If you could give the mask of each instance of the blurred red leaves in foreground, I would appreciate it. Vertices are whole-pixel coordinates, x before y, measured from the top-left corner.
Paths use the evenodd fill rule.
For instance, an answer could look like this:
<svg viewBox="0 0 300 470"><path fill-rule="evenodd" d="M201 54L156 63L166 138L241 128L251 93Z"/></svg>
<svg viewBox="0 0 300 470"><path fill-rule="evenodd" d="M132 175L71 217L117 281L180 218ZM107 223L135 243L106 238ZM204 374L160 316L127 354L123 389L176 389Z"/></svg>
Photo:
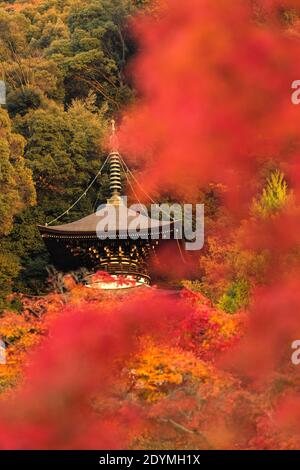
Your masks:
<svg viewBox="0 0 300 470"><path fill-rule="evenodd" d="M132 425L134 434L140 418L139 407L122 398L118 385L120 379L120 367L124 367L124 362L137 351L139 335L147 333L158 339L167 334L174 324L186 315L187 307L158 296L148 298L144 295L142 310L140 298L124 303L105 303L101 306L86 302L78 305L65 307L50 327L48 338L43 340L41 344L30 358L24 381L16 392L0 406L0 447L5 448L78 448L116 448L128 445L132 436L129 430ZM92 399L96 400L98 412L92 413ZM153 315L153 309L157 311L159 307L161 311L160 315ZM1 335L5 337L5 327Z"/></svg>
<svg viewBox="0 0 300 470"><path fill-rule="evenodd" d="M5 390L0 401L0 448L29 449L158 448L162 446L176 448L298 448L300 436L292 433L291 396L299 385L299 378L295 367L291 365L288 355L288 344L295 328L299 330L300 322L295 314L284 324L282 314L286 298L276 297L277 312L273 309L272 298L261 299L250 317L248 313L228 314L213 307L203 295L184 289L180 295L155 289L142 289L125 293L104 293L69 284L69 291L64 294L54 294L33 300L23 299L26 319L22 325L15 322L7 312L0 330L1 337L12 342L8 349L8 364L1 369L1 383L18 380L18 386ZM289 301L291 310L298 306L297 293ZM29 312L39 312L43 305L44 314L38 320ZM288 341L286 351L282 350L283 338Z"/></svg>
<svg viewBox="0 0 300 470"><path fill-rule="evenodd" d="M189 201L196 197L200 186L213 182L224 183L227 187L226 197L230 203L230 209L243 214L256 188L255 184L261 163L270 157L285 166L289 175L296 177L293 167L298 161L299 145L292 146L293 139L298 140L300 122L298 108L291 103L291 83L300 76L300 68L297 59L299 48L298 23L292 32L276 18L277 10L300 2L252 1L236 0L229 8L227 0L212 1L208 0L164 1L164 13L160 19L140 18L136 21L135 28L141 51L132 66L140 99L124 116L120 134L121 147L137 157L140 167L143 160L143 182L145 188L159 193L168 189Z"/></svg>
<svg viewBox="0 0 300 470"><path fill-rule="evenodd" d="M299 53L299 22L283 25L278 16L283 6L299 8L297 1L234 1L228 6L228 0L165 0L163 15L157 18L139 18L135 27L141 51L132 67L140 97L138 103L126 112L120 132L120 141L142 173L146 190L160 194L172 190L189 202L196 200L202 187L210 183L220 185L227 213L219 221L209 221L210 245L216 250L215 258L204 255L201 260L206 277L206 285L219 283L222 276L232 276L231 256L238 274L246 272L251 281L249 305L243 310L231 315L214 306L204 295L184 289L180 298L153 290L114 295L92 292L83 287L69 285L67 294L50 294L41 300L23 299L24 309L22 316L8 312L1 318L0 334L8 344L8 364L0 369L0 384L7 391L1 396L0 417L0 448L203 448L298 449L300 438L296 424L300 413L298 368L291 363L291 342L300 337L299 208L299 148L300 110L291 104L291 82L300 78ZM263 217L251 214L252 197L257 193L269 168L278 168L284 172L293 194L284 209ZM265 266L259 271L262 258Z"/></svg>
<svg viewBox="0 0 300 470"><path fill-rule="evenodd" d="M292 21L286 20L293 12L299 15L300 1L235 1L229 7L227 1L192 1L166 1L164 15L155 22L145 18L136 23L136 29L142 52L133 66L140 99L124 117L120 135L121 142L136 159L148 189L162 194L167 188L189 201L198 199L201 187L213 182L224 185L223 200L231 216L237 216L235 226L228 217L223 219L222 235L218 237L218 225L208 227L209 234L217 238L221 247L227 243L229 257L232 239L239 247L234 261L236 265L246 259L243 249L265 258L263 281L253 281L251 288L251 298L248 309L249 319L244 337L222 357L218 365L237 374L254 398L263 397L265 417L249 420L249 426L257 425L258 435L247 442L256 447L285 448L296 446L298 434L280 435L281 429L275 418L287 412L287 421L293 407L297 417L299 412L299 401L287 389L299 392L297 368L291 364L291 342L300 335L299 210L299 139L300 119L299 108L291 103L291 84L300 77L299 63L296 59L299 52L299 19ZM251 214L251 202L269 168L277 168L283 171L292 192L292 198L281 211L266 217ZM220 282L226 268L226 255L219 249L224 261L214 265L202 256L209 279ZM280 413L273 413L280 395ZM270 396L260 394L265 386Z"/></svg>

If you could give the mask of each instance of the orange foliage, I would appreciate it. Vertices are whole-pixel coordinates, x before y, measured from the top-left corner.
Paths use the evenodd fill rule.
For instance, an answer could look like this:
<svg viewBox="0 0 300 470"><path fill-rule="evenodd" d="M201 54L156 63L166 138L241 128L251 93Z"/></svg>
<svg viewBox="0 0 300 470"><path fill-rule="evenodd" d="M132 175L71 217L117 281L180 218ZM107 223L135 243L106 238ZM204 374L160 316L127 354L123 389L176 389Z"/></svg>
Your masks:
<svg viewBox="0 0 300 470"><path fill-rule="evenodd" d="M16 2L13 4L11 4L6 7L9 10L13 10L17 12L21 11L26 8L28 8L28 1L25 1L21 2ZM30 0L30 6L33 7L37 6L43 2L45 0Z"/></svg>
<svg viewBox="0 0 300 470"><path fill-rule="evenodd" d="M294 425L289 416L291 405L284 398L287 391L299 386L299 380L291 367L285 367L269 375L261 387L245 379L245 367L233 369L233 358L245 360L245 353L249 354L249 373L251 360L256 360L252 350L243 349L243 340L251 337L251 326L243 314L229 315L212 307L209 301L199 294L186 290L177 298L156 289L138 289L122 293L107 293L72 284L69 277L69 291L64 294L51 294L43 298L31 299L23 298L24 310L22 314L6 313L1 324L1 334L8 342L8 366L0 366L7 386L19 380L19 386L2 396L0 439L0 448L127 448L261 448L296 448L300 441L296 434L290 435ZM224 351L228 353L227 372L223 370ZM129 422L132 430L128 435Z"/></svg>

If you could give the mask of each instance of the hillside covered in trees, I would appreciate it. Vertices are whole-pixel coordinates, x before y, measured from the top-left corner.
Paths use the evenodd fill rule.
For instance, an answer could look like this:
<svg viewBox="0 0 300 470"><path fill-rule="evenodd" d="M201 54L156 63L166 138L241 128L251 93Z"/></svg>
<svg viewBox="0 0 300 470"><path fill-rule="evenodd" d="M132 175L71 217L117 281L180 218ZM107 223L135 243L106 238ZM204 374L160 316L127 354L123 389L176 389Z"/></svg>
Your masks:
<svg viewBox="0 0 300 470"><path fill-rule="evenodd" d="M46 267L49 261L36 227L38 223L44 224L67 208L87 186L99 169L105 156L103 137L109 120L118 114L120 108L134 99L134 91L126 74L126 65L134 53L135 47L128 30L129 21L143 2L127 0L114 2L109 0L80 2L70 1L31 2L3 2L0 6L0 49L1 75L7 86L7 107L1 110L1 133L4 137L1 143L1 162L2 171L0 212L1 216L1 258L0 273L1 299L13 288L21 291L38 293L47 277ZM107 195L107 182L104 175L72 214L73 218L90 213Z"/></svg>

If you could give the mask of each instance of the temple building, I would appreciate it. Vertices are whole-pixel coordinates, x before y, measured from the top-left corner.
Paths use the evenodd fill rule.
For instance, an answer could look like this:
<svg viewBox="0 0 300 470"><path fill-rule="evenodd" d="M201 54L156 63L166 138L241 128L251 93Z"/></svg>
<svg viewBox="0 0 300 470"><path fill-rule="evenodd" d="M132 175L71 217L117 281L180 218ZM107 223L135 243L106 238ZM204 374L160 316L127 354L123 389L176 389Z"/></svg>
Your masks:
<svg viewBox="0 0 300 470"><path fill-rule="evenodd" d="M65 271L75 270L84 267L93 272L104 271L115 277L120 276L132 280L138 284L150 284L150 279L148 267L151 256L156 256L157 249L171 237L174 230L174 222L152 219L146 214L125 207L121 193L122 189L121 178L122 161L118 150L112 150L108 156L110 196L106 203L99 207L97 211L79 220L62 225L51 225L39 226L39 230L53 261L54 265L59 269ZM106 224L111 208L116 216L112 224ZM135 221L138 225L138 230L131 231L130 227L136 226Z"/></svg>

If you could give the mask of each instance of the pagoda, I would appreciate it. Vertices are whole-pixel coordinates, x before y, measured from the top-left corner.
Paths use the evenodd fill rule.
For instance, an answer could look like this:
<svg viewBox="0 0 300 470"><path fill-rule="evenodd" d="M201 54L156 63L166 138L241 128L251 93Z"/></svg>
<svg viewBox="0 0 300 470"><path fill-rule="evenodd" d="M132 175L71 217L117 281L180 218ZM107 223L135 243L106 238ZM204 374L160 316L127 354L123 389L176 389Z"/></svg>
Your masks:
<svg viewBox="0 0 300 470"><path fill-rule="evenodd" d="M55 266L60 270L65 271L75 270L85 267L91 272L103 271L116 278L118 276L135 282L139 285L144 284L150 284L150 277L148 268L150 257L155 256L159 246L170 238L174 230L174 223L168 221L152 219L146 214L124 207L124 199L121 195L122 191L121 173L122 159L115 145L108 156L110 198L95 212L81 219L62 225L50 225L38 226L40 232ZM99 231L99 227L106 217L111 207L115 210L116 217L113 236L107 228ZM129 228L137 218L139 222L138 231L130 232Z"/></svg>

